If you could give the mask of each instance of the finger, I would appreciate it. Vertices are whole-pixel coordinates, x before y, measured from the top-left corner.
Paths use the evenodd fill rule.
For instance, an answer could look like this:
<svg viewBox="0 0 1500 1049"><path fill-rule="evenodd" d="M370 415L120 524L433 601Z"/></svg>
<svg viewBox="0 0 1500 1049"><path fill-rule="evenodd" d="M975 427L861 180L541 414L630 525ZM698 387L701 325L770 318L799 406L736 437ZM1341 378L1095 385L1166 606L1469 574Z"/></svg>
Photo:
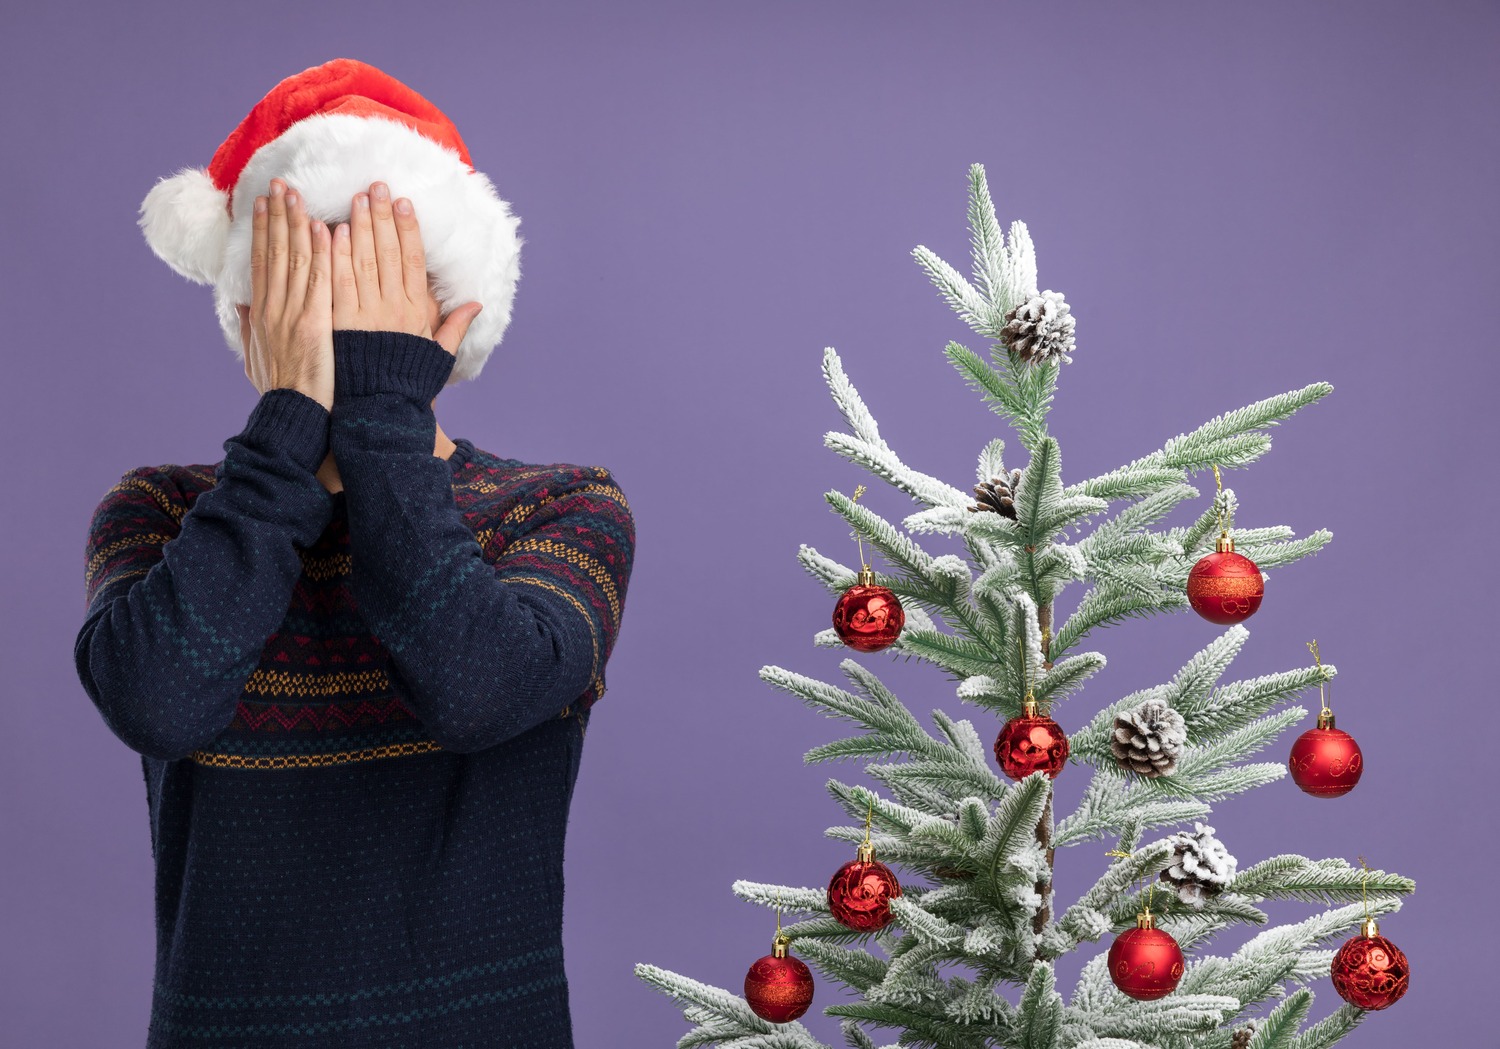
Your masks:
<svg viewBox="0 0 1500 1049"><path fill-rule="evenodd" d="M236 306L240 321L241 343L244 356L245 373L257 390L261 389L258 376L259 368L256 352L256 345L250 307L242 304Z"/></svg>
<svg viewBox="0 0 1500 1049"><path fill-rule="evenodd" d="M268 217L267 209L268 201L264 196L256 196L253 207L251 261L252 299L251 306L253 316L259 317L263 315L266 282L265 273L265 259Z"/></svg>
<svg viewBox="0 0 1500 1049"><path fill-rule="evenodd" d="M285 187L281 181L273 179L271 183L271 193L268 210L268 220L266 266L266 291L265 298L266 316L274 322L284 314L287 277L287 239Z"/></svg>
<svg viewBox="0 0 1500 1049"><path fill-rule="evenodd" d="M378 263L375 250L368 193L360 193L355 195L350 220L351 227L352 259L356 288L362 308L374 305L380 298Z"/></svg>
<svg viewBox="0 0 1500 1049"><path fill-rule="evenodd" d="M244 369L246 376L253 384L255 380L251 367L252 357L250 338L249 307L242 304L236 304L236 310L239 320Z"/></svg>
<svg viewBox="0 0 1500 1049"><path fill-rule="evenodd" d="M332 284L333 324L335 331L350 328L358 309L359 301L351 254L350 224L342 221L338 226L333 237L330 254Z"/></svg>
<svg viewBox="0 0 1500 1049"><path fill-rule="evenodd" d="M332 238L325 223L314 220L311 229L311 258L307 286L307 296L304 306L304 311L313 312L326 319L332 315L331 270L331 254Z"/></svg>
<svg viewBox="0 0 1500 1049"><path fill-rule="evenodd" d="M299 194L290 190L286 196L288 237L286 308L289 315L295 317L303 312L306 297L311 248L310 222Z"/></svg>
<svg viewBox="0 0 1500 1049"><path fill-rule="evenodd" d="M404 294L409 302L426 305L428 282L425 266L425 250L422 242L419 225L410 201L406 198L400 198L395 203L394 224L399 241L402 264Z"/></svg>
<svg viewBox="0 0 1500 1049"><path fill-rule="evenodd" d="M479 302L471 302L454 310L441 325L433 337L450 355L456 356L457 350L473 321L483 309Z"/></svg>
<svg viewBox="0 0 1500 1049"><path fill-rule="evenodd" d="M378 264L378 275L382 298L393 304L402 303L406 298L403 269L403 246L393 220L392 204L388 186L381 181L372 184L369 197L374 246Z"/></svg>

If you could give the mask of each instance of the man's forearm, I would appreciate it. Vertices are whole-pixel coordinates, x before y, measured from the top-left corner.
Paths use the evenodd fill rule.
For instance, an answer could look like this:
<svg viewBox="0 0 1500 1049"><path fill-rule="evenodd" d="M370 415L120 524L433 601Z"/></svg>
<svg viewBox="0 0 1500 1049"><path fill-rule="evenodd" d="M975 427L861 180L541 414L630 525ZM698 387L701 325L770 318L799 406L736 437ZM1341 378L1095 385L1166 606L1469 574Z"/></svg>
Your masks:
<svg viewBox="0 0 1500 1049"><path fill-rule="evenodd" d="M559 712L585 689L595 669L599 646L587 615L566 594L500 580L455 505L451 464L433 454L437 425L430 404L451 372L453 357L433 340L395 332L335 331L335 399L330 440L346 494L353 570L351 589L367 626L388 652L409 693L413 709L442 747L462 752L490 747Z"/></svg>
<svg viewBox="0 0 1500 1049"><path fill-rule="evenodd" d="M282 622L302 566L298 550L314 544L332 516L332 498L314 475L329 446L329 413L318 402L292 389L273 389L262 395L242 433L224 442L226 455L215 487L202 493L178 523L161 501L177 494L158 491L144 475L113 490L97 509L90 529L88 579L92 599L73 651L79 679L111 730L136 752L167 760L178 759L213 740L231 722L245 683L258 662L267 639Z"/></svg>

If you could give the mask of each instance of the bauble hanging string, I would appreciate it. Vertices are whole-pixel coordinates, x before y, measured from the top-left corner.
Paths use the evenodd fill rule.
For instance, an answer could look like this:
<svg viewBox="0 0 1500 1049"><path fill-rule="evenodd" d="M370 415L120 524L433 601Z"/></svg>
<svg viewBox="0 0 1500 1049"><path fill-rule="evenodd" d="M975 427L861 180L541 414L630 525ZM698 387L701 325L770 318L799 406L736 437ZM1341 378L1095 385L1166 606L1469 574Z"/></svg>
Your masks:
<svg viewBox="0 0 1500 1049"><path fill-rule="evenodd" d="M1328 678L1326 672L1320 683L1321 708L1316 727L1306 731L1293 743L1288 761L1288 769L1292 779L1301 790L1315 797L1339 797L1351 791L1358 782L1363 772L1362 750L1352 736L1335 726L1334 714L1328 703L1326 686ZM1321 671L1322 667L1317 641L1307 644Z"/></svg>
<svg viewBox="0 0 1500 1049"><path fill-rule="evenodd" d="M1339 995L1351 1004L1361 1009L1378 1010L1390 1007L1407 992L1409 977L1409 964L1405 955L1394 943L1380 934L1376 920L1369 912L1367 884L1369 871L1364 857L1360 855L1362 896L1364 905L1364 916L1360 935L1345 942L1333 956L1330 973L1333 984Z"/></svg>
<svg viewBox="0 0 1500 1049"><path fill-rule="evenodd" d="M1035 772L1041 771L1054 780L1066 763L1070 748L1068 738L1056 721L1040 712L1029 679L1023 636L1017 640L1020 647L1020 671L1026 694L1022 714L1008 720L1001 729L994 743L994 752L1001 769L1008 777L1018 781Z"/></svg>
<svg viewBox="0 0 1500 1049"><path fill-rule="evenodd" d="M875 859L870 834L873 812L873 797L867 813L864 841L858 846L856 859L847 862L836 871L828 885L827 898L832 916L847 928L862 932L876 931L887 925L892 919L889 901L902 893L898 879L889 867Z"/></svg>
<svg viewBox="0 0 1500 1049"><path fill-rule="evenodd" d="M897 640L905 622L905 611L893 590L875 583L875 573L864 560L862 542L856 529L854 535L859 549L861 568L855 583L845 590L837 602L832 617L833 628L845 645L861 652L874 652L888 647ZM851 501L856 501L866 490L862 484L856 488Z"/></svg>
<svg viewBox="0 0 1500 1049"><path fill-rule="evenodd" d="M1159 999L1175 990L1185 970L1184 956L1179 945L1169 933L1155 927L1151 907L1154 902L1155 882L1151 881L1135 927L1120 933L1113 942L1107 956L1107 964L1112 981L1121 992L1136 1000L1147 1001ZM1127 859L1131 853L1112 849L1106 855Z"/></svg>
<svg viewBox="0 0 1500 1049"><path fill-rule="evenodd" d="M1260 570L1252 560L1236 551L1229 530L1232 524L1220 508L1216 497L1215 508L1221 531L1213 553L1203 556L1190 571L1186 585L1186 594L1193 609L1207 621L1222 624L1234 624L1249 618L1260 606L1264 592L1264 581ZM1223 488L1218 467L1215 463L1213 467L1218 492L1222 493Z"/></svg>
<svg viewBox="0 0 1500 1049"><path fill-rule="evenodd" d="M804 962L788 953L790 938L785 935L781 926L781 899L778 891L777 910L777 927L772 953L755 961L747 972L744 983L745 998L751 1009L760 1017L774 1023L787 1023L805 1014L811 1003L814 991L813 976Z"/></svg>

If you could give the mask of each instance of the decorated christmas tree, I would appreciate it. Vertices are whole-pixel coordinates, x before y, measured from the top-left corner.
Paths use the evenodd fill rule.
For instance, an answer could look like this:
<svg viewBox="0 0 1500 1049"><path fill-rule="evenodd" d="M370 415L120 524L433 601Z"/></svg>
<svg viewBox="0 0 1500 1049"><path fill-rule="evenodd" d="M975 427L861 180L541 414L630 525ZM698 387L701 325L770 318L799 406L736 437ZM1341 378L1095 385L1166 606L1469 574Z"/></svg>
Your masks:
<svg viewBox="0 0 1500 1049"><path fill-rule="evenodd" d="M1312 663L1262 677L1223 680L1263 599L1264 572L1312 555L1332 539L1325 529L1298 540L1288 527L1235 528L1236 499L1219 470L1248 466L1271 447L1267 429L1332 391L1322 381L1229 412L1108 473L1065 486L1058 441L1046 427L1060 372L1075 350L1074 319L1062 294L1038 290L1035 251L1023 222L1002 235L981 165L969 169L973 281L922 246L912 253L947 301L992 346L988 358L952 342L945 356L1017 432L1027 459L1008 469L1001 438L982 448L972 494L905 465L886 442L832 348L824 350L823 374L851 433L829 432L824 444L923 505L896 526L837 490L824 498L853 528L862 563L856 571L803 544L798 560L836 598L832 627L815 635L815 645L919 657L956 681L956 700L982 708L978 724L933 709L931 733L861 660L839 663L854 691L768 664L759 677L858 731L808 751L806 763L858 758L878 789L829 780L831 797L855 822L826 832L858 848L824 888L735 881L733 893L777 912L772 951L749 968L742 995L642 962L636 974L676 1000L693 1027L678 1047L790 1049L823 1045L799 1021L814 997L813 971L854 991L823 1011L840 1018L848 1046L1014 1047L1018 1049L1324 1049L1406 992L1407 960L1376 924L1415 888L1411 879L1344 860L1279 855L1241 866L1207 822L1212 803L1287 776L1308 794L1334 799L1355 787L1364 766L1357 742L1334 723L1326 686L1336 672L1311 641ZM1185 611L1228 627L1164 683L1111 701L1089 719L1069 704L1070 736L1050 714L1106 664L1083 645L1110 623ZM1262 903L1284 899L1317 905L1309 918L1259 931L1226 957L1213 954L1211 940L1229 926L1269 924ZM1094 885L1067 906L1054 899L1053 872L1070 858L1106 868ZM1322 709L1282 762L1252 759L1310 713L1292 700L1316 687ZM1153 529L1178 504L1200 497L1190 477L1212 476L1215 494L1192 525ZM1058 987L1053 963L1071 951L1095 952L1066 998ZM1055 777L1092 776L1075 811L1054 811ZM1327 976L1345 1003L1321 1020L1309 1023L1314 983ZM928 554L914 535L958 536L968 556ZM1055 601L1075 581L1084 587L1067 619L1054 623ZM891 568L879 574L863 560L868 542Z"/></svg>

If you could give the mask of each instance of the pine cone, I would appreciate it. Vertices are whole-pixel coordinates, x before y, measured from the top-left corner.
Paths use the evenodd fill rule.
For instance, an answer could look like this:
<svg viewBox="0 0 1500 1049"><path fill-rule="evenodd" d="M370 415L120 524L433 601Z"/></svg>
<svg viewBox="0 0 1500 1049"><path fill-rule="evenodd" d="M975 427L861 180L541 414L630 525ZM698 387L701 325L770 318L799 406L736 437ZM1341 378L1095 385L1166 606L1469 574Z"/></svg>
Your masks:
<svg viewBox="0 0 1500 1049"><path fill-rule="evenodd" d="M1249 1049L1254 1035L1255 1027L1253 1021L1248 1026L1238 1029L1233 1033L1230 1045L1231 1049Z"/></svg>
<svg viewBox="0 0 1500 1049"><path fill-rule="evenodd" d="M1060 357L1064 363L1072 363L1068 352L1075 348L1075 320L1062 294L1048 290L1034 296L1005 314L1005 323L1000 332L1000 342L1019 356L1024 362L1040 361L1053 356Z"/></svg>
<svg viewBox="0 0 1500 1049"><path fill-rule="evenodd" d="M1126 712L1115 719L1111 748L1115 760L1121 767L1149 778L1170 775L1175 769L1181 749L1187 738L1185 724L1181 715L1161 699L1147 699L1134 710Z"/></svg>
<svg viewBox="0 0 1500 1049"><path fill-rule="evenodd" d="M973 490L978 499L977 505L968 507L969 512L988 511L997 512L1014 520L1017 516L1014 507L1014 491L1020 479L1022 471L1018 469L1012 469L1009 474L995 477L989 482L980 482Z"/></svg>
<svg viewBox="0 0 1500 1049"><path fill-rule="evenodd" d="M1160 875L1160 880L1174 887L1180 900L1200 909L1206 898L1218 895L1232 879L1237 867L1237 861L1214 836L1214 827L1194 822L1194 832L1178 832L1172 836L1174 851L1172 862Z"/></svg>

